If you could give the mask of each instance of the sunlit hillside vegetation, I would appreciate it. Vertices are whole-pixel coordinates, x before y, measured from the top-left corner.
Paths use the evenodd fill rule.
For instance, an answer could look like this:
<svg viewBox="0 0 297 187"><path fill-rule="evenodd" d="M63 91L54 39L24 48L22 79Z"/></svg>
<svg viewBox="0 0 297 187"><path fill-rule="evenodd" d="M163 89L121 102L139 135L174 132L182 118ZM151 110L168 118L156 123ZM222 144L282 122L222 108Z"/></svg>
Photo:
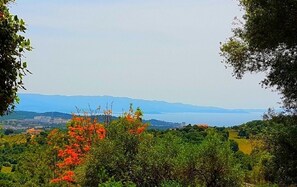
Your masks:
<svg viewBox="0 0 297 187"><path fill-rule="evenodd" d="M229 133L229 138L230 140L234 140L238 145L239 150L246 154L250 155L252 151L252 147L251 140L244 138L240 138L242 137L238 136L238 131L232 130L228 131Z"/></svg>
<svg viewBox="0 0 297 187"><path fill-rule="evenodd" d="M101 122L94 118L74 116L67 126L67 130L54 129L33 136L29 134L1 135L0 146L1 155L0 160L1 167L0 180L0 186L244 186L262 185L267 186L276 185L284 183L278 170L275 166L276 162L275 158L279 157L277 149L271 149L273 132L274 126L281 127L282 124L277 123L277 118L265 121L256 121L230 128L189 125L180 128L168 130L148 130L149 124L142 123L142 113L139 109L135 111L131 110L117 120ZM294 178L286 183L293 183ZM252 143L256 141L261 143Z"/></svg>

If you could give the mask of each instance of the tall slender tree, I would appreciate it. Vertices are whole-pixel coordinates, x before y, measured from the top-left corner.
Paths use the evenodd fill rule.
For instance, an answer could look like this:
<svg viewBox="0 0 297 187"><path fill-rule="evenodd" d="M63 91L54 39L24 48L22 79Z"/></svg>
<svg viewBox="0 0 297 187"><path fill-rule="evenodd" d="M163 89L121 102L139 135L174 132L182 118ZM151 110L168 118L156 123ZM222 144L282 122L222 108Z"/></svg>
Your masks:
<svg viewBox="0 0 297 187"><path fill-rule="evenodd" d="M27 63L23 59L24 52L32 49L30 45L30 40L25 38L21 33L25 33L26 29L24 19L19 19L17 15L12 15L9 11L8 4L14 1L12 0L0 0L0 115L4 115L11 111L15 108L15 104L18 100L17 93L19 89L24 89L23 81L23 77L28 73L30 73L27 68Z"/></svg>

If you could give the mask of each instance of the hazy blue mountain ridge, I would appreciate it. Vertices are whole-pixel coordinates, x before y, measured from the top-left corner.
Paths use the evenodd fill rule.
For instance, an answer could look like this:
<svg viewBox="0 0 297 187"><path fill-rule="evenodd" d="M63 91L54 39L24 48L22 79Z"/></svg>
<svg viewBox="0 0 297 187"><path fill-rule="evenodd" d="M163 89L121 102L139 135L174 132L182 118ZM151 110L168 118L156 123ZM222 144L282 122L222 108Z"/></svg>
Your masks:
<svg viewBox="0 0 297 187"><path fill-rule="evenodd" d="M122 113L129 110L129 107L132 102L134 108L139 107L147 114L170 113L181 113L185 112L202 113L245 113L257 111L266 111L259 109L254 110L252 109L226 109L217 107L197 106L187 104L175 103L170 103L162 101L145 100L139 99L134 99L123 97L101 96L73 96L51 95L29 94L19 94L20 102L17 106L16 110L38 112L48 112L53 111L65 113L70 113L77 112L76 107L87 112L90 112L90 109L94 110L99 107L101 108L101 112L108 106L112 105L112 109L114 113Z"/></svg>

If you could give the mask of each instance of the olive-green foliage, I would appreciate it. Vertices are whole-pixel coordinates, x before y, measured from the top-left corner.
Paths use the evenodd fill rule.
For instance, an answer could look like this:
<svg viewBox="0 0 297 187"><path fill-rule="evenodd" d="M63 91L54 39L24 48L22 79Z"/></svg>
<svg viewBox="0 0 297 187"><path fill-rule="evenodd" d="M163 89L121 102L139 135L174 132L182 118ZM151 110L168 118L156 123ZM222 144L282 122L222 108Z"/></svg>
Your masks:
<svg viewBox="0 0 297 187"><path fill-rule="evenodd" d="M285 186L291 185L297 185L297 175L296 177L297 169L297 143L296 145L297 139L297 116L289 116L280 115L276 116L273 116L269 122L274 128L266 137L266 143L268 152L272 155L272 163L269 165L267 175L268 180L278 183Z"/></svg>
<svg viewBox="0 0 297 187"><path fill-rule="evenodd" d="M33 145L35 146L30 146L22 155L15 173L18 179L18 183L22 186L28 185L29 186L33 185L38 186L44 186L48 185L52 177L53 179L53 172L50 164L53 156L47 151L46 147L38 145Z"/></svg>
<svg viewBox="0 0 297 187"><path fill-rule="evenodd" d="M10 180L0 180L0 186L3 187L15 187L15 184Z"/></svg>
<svg viewBox="0 0 297 187"><path fill-rule="evenodd" d="M258 136L260 136L266 133L266 132L270 132L272 127L271 124L267 123L269 122L265 120L256 120L245 123L239 126L237 126L238 136L245 138L249 138L251 135L254 138Z"/></svg>
<svg viewBox="0 0 297 187"><path fill-rule="evenodd" d="M241 172L238 165L235 161L232 151L228 142L222 140L222 138L218 134L214 134L210 133L206 138L195 152L197 152L196 158L195 167L197 173L196 177L199 182L207 186L241 186Z"/></svg>
<svg viewBox="0 0 297 187"><path fill-rule="evenodd" d="M109 180L109 181L99 184L98 187L136 187L136 185L132 183L124 183L124 184L121 182L117 182L112 178L110 179Z"/></svg>
<svg viewBox="0 0 297 187"><path fill-rule="evenodd" d="M175 181L169 181L171 180L167 181L163 181L160 186L163 187L174 187L172 186L177 187L182 187L183 185ZM198 187L200 186L195 186Z"/></svg>
<svg viewBox="0 0 297 187"><path fill-rule="evenodd" d="M98 142L91 151L85 165L79 168L78 169L79 176L79 180L83 186L98 186L98 184L107 182L113 177L115 181L121 181L124 183L128 183L132 180L133 166L140 141L140 136L129 133L128 129L132 126L126 119L120 118L107 126L107 135L106 139Z"/></svg>
<svg viewBox="0 0 297 187"><path fill-rule="evenodd" d="M7 167L11 167L11 164L9 162L5 162L4 161L3 166Z"/></svg>
<svg viewBox="0 0 297 187"><path fill-rule="evenodd" d="M261 184L254 186L257 187L279 187L279 185L270 183L266 184Z"/></svg>
<svg viewBox="0 0 297 187"><path fill-rule="evenodd" d="M9 112L15 108L15 102L18 102L17 93L18 89L23 88L23 83L22 79L24 75L30 71L27 70L27 66L26 62L22 61L24 51L31 51L30 40L19 34L25 32L26 29L24 20L18 18L18 16L10 14L7 4L13 1L11 0L0 0L0 116Z"/></svg>
<svg viewBox="0 0 297 187"><path fill-rule="evenodd" d="M15 185L14 181L15 182L13 177L12 174L2 173L0 171L0 186L3 187L14 187Z"/></svg>
<svg viewBox="0 0 297 187"><path fill-rule="evenodd" d="M253 169L252 166L253 164L251 156L243 153L244 152L238 151L236 152L235 152L234 156L235 158L237 163L240 163L240 167L243 172L247 172L252 170Z"/></svg>
<svg viewBox="0 0 297 187"><path fill-rule="evenodd" d="M122 178L126 178L127 171L126 164L127 162L125 156L124 158L124 153L123 148L117 146L115 142L104 140L97 144L98 147L94 148L89 155L88 159L85 164L78 168L77 171L78 175L77 175L79 182L84 186L97 186L102 183L108 182L111 177L114 177L116 181L121 181Z"/></svg>
<svg viewBox="0 0 297 187"><path fill-rule="evenodd" d="M85 163L76 169L78 183L83 186L94 186L103 185L107 186L111 184L127 186L134 184L138 186L238 186L241 184L241 174L239 165L235 163L235 158L229 144L223 136L219 135L215 132L211 132L204 140L199 141L200 143L189 141L180 136L176 131L170 131L156 134L144 133L140 135L130 134L127 130L128 125L126 120L120 119L112 123L107 127L108 131L106 139L98 142L90 152Z"/></svg>
<svg viewBox="0 0 297 187"><path fill-rule="evenodd" d="M246 171L243 166L240 168L240 163L244 163L231 148L230 142L226 139L224 130L216 130L215 128L205 129L200 129L196 127L188 127L174 130L145 132L138 134L132 133L128 130L133 126L132 122L122 118L110 123L106 126L107 132L106 138L95 143L80 165L74 169L75 175L76 185L87 186L178 186L239 186L243 178L242 171ZM6 144L6 150L10 150L6 156L13 155L11 151L16 149L16 162L9 161L9 163L15 165L15 171L8 177L0 179L0 184L14 186L67 186L67 183L54 184L49 181L54 178L57 160L56 154L57 148L61 142L65 137L65 132L59 131L49 139L55 139L56 143L51 142L46 142L47 136L47 132L30 139L27 143L23 143L24 149L17 147L13 148L15 144ZM199 138L192 135L196 134ZM192 134L189 137L187 133Z"/></svg>
<svg viewBox="0 0 297 187"><path fill-rule="evenodd" d="M20 154L26 149L26 145L22 144L15 144L11 145L7 142L6 142L0 147L0 165L5 165L5 162L8 166L12 164L14 165L17 164L19 159L20 159Z"/></svg>
<svg viewBox="0 0 297 187"><path fill-rule="evenodd" d="M252 153L250 158L249 161L249 162L251 165L252 166L250 171L248 172L247 173L246 177L246 181L253 184L264 185L272 181L266 176L270 175L271 170L270 168L272 157L272 155L264 149L255 149Z"/></svg>
<svg viewBox="0 0 297 187"><path fill-rule="evenodd" d="M296 33L297 29L297 19L296 15L297 9L297 0L239 0L241 6L244 11L242 19L233 31L234 35L224 44L221 47L222 56L225 57L225 63L233 68L234 74L237 78L241 78L245 72L265 72L267 76L261 83L266 87L271 87L278 90L283 96L283 102L285 107L293 112L297 112L297 37Z"/></svg>
<svg viewBox="0 0 297 187"><path fill-rule="evenodd" d="M138 186L145 185L150 186L148 185L156 186L160 185L162 182L170 180L176 180L176 172L178 164L177 159L183 148L184 142L182 142L181 138L175 136L170 133L166 133L163 137L157 137L153 139L147 139L142 142L139 147L138 153L136 157L136 165L134 166L135 176L135 182Z"/></svg>
<svg viewBox="0 0 297 187"><path fill-rule="evenodd" d="M195 125L194 126L190 125L188 125L182 128L178 128L171 132L172 133L173 133L177 136L181 137L183 141L191 143L195 143L199 144L203 141L207 134L206 130Z"/></svg>
<svg viewBox="0 0 297 187"><path fill-rule="evenodd" d="M22 144L18 144L19 148L15 150L19 152L18 153L17 163L14 163L13 167L14 169L13 175L14 177L14 186L52 186L49 181L53 178L54 174L55 160L56 158L52 151L51 147L46 144L45 145L47 133L41 133L43 134L37 135L28 142Z"/></svg>
<svg viewBox="0 0 297 187"><path fill-rule="evenodd" d="M45 135L36 135L35 139L29 140L32 142L18 142L20 141L12 142L4 142L0 149L0 163L12 167L11 173L5 174L0 173L0 186L10 186L14 187L23 186L50 186L49 181L52 177L51 163L48 163L53 159L53 155L49 153L48 147L44 143ZM11 135L8 137L15 136L19 136L17 135ZM3 137L6 138L6 136Z"/></svg>
<svg viewBox="0 0 297 187"><path fill-rule="evenodd" d="M198 186L202 185L209 186L240 186L241 180L241 174L233 156L233 153L228 142L224 141L223 137L215 133L210 133L201 144L184 142L181 138L175 136L170 133L168 133L161 137L155 138L155 142L146 145L138 151L143 154L138 157L143 166L140 170L143 181L147 181L143 184L149 184L158 185L163 184L164 181L169 181L186 186Z"/></svg>
<svg viewBox="0 0 297 187"><path fill-rule="evenodd" d="M297 139L297 115L291 115L277 114L271 111L266 114L266 120L260 121L253 121L239 126L237 130L243 130L252 135L252 139L258 142L254 145L254 149L249 157L238 152L234 155L238 158L238 162L242 162L242 168L245 173L245 181L249 183L263 185L276 183L282 186L297 185L297 179L296 175L297 169L297 163L296 159L297 155L297 149L296 145Z"/></svg>
<svg viewBox="0 0 297 187"><path fill-rule="evenodd" d="M235 152L239 151L239 147L237 142L231 139L230 141L229 139L230 145L230 147L233 152Z"/></svg>

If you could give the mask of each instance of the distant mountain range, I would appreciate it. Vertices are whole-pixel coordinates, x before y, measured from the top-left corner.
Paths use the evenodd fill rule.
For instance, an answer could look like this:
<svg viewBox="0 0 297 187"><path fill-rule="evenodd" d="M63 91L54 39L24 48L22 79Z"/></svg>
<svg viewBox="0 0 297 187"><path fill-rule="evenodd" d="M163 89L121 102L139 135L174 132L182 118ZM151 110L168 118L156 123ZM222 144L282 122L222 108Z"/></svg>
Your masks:
<svg viewBox="0 0 297 187"><path fill-rule="evenodd" d="M100 96L74 96L52 95L30 94L19 94L20 102L17 106L16 110L23 111L39 112L39 113L56 111L54 112L70 113L77 112L77 108L83 111L90 112L90 110L94 110L100 107L102 112L108 106L109 110L112 106L113 113L120 114L124 112L129 110L130 103L131 105L132 103L134 108L140 107L142 111L146 114L178 113L238 113L261 112L267 111L263 109L227 109L216 107L198 106L186 104L176 103L170 103L162 101L135 99L124 97Z"/></svg>

